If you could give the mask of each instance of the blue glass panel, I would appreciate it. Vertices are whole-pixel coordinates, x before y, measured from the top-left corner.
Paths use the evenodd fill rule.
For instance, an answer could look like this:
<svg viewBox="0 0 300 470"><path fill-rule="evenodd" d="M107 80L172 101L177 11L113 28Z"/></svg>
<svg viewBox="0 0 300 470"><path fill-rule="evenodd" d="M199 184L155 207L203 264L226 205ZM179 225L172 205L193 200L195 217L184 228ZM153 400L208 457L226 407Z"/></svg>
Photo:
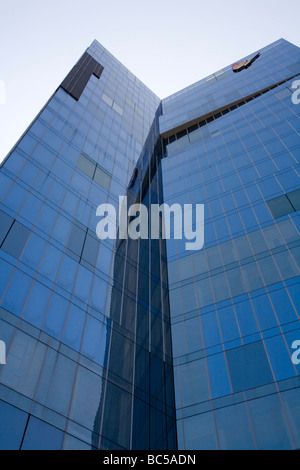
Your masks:
<svg viewBox="0 0 300 470"><path fill-rule="evenodd" d="M271 305L267 295L260 295L256 297L252 297L252 301L259 324L261 330L266 330L266 329L278 326L278 323L275 316Z"/></svg>
<svg viewBox="0 0 300 470"><path fill-rule="evenodd" d="M22 446L22 450L60 450L62 446L63 439L64 433L58 429L42 421L31 416L27 427L26 432Z"/></svg>
<svg viewBox="0 0 300 470"><path fill-rule="evenodd" d="M185 450L192 450L196 449L201 450L217 450L218 448L216 431L214 418L212 413L204 413L202 414L187 418L184 421L184 430Z"/></svg>
<svg viewBox="0 0 300 470"><path fill-rule="evenodd" d="M70 347L78 351L79 351L83 332L83 328L85 320L85 312L74 304L70 304L70 307L68 312L66 324L64 330L63 337L62 341Z"/></svg>
<svg viewBox="0 0 300 470"><path fill-rule="evenodd" d="M69 302L61 296L54 293L52 296L50 305L48 310L43 329L46 332L50 335L60 340L63 329L68 309Z"/></svg>
<svg viewBox="0 0 300 470"><path fill-rule="evenodd" d="M211 388L213 398L216 398L227 395L232 393L228 374L228 370L226 362L226 358L224 353L218 354L207 357L208 368Z"/></svg>
<svg viewBox="0 0 300 470"><path fill-rule="evenodd" d="M90 315L88 315L86 324L84 332L84 336L81 353L87 356L99 364L104 365L105 352L108 348L110 335L110 329L102 322L97 320Z"/></svg>
<svg viewBox="0 0 300 470"><path fill-rule="evenodd" d="M41 327L41 326L50 297L51 293L51 290L44 286L40 283L36 281L33 286L27 303L22 318L26 321L37 327Z"/></svg>
<svg viewBox="0 0 300 470"><path fill-rule="evenodd" d="M229 306L225 308L219 309L219 319L220 325L223 341L225 343L229 341L234 340L240 338L240 333L238 327L234 310L232 306Z"/></svg>
<svg viewBox="0 0 300 470"><path fill-rule="evenodd" d="M217 410L215 412L217 427L221 450L255 450L255 444L247 411L246 405L243 403L238 405L225 407Z"/></svg>
<svg viewBox="0 0 300 470"><path fill-rule="evenodd" d="M250 301L246 301L240 302L235 302L235 309L239 324L242 336L246 336L257 333L259 332L259 328L256 321Z"/></svg>
<svg viewBox="0 0 300 470"><path fill-rule="evenodd" d="M19 450L22 440L25 429L26 423L28 418L28 414L0 400L0 417L1 415L0 424L0 450Z"/></svg>
<svg viewBox="0 0 300 470"><path fill-rule="evenodd" d="M14 275L10 283L5 296L1 304L1 306L5 308L16 315L20 315L22 311L32 283L32 278L28 276L18 269L14 274ZM18 295L15 295L17 291Z"/></svg>
<svg viewBox="0 0 300 470"><path fill-rule="evenodd" d="M282 404L278 395L268 395L267 397L249 401L248 406L256 442L259 450L285 450L294 449L294 443L289 430L289 426L282 408Z"/></svg>
<svg viewBox="0 0 300 470"><path fill-rule="evenodd" d="M204 401L208 400L210 397L209 379L208 379L206 362L205 360L201 360L188 363L180 366L180 377L181 391L182 407L187 406Z"/></svg>
<svg viewBox="0 0 300 470"><path fill-rule="evenodd" d="M221 343L221 337L219 331L219 327L216 312L211 312L213 313L206 314L201 316L202 326L203 326L204 340L205 345L207 348Z"/></svg>
<svg viewBox="0 0 300 470"><path fill-rule="evenodd" d="M245 390L273 382L273 377L265 350L262 341L257 341L259 342L252 343L233 349L226 351L231 381L234 393Z"/></svg>
<svg viewBox="0 0 300 470"><path fill-rule="evenodd" d="M265 341L266 348L273 372L277 381L286 379L292 377L296 376L296 372L293 366L292 361L283 337L281 335L268 338Z"/></svg>

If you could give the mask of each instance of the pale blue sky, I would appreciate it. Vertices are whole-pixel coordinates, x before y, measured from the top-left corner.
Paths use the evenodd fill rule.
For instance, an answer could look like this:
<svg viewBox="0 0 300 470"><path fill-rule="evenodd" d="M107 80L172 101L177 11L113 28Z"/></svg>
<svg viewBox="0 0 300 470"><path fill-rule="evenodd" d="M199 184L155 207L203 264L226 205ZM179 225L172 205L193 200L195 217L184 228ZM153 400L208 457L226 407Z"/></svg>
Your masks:
<svg viewBox="0 0 300 470"><path fill-rule="evenodd" d="M6 105L0 105L0 161L2 160L77 60L95 38L102 44L161 98L165 97L232 63L282 37L300 47L300 0L193 0L43 0L0 0L0 79L6 83Z"/></svg>

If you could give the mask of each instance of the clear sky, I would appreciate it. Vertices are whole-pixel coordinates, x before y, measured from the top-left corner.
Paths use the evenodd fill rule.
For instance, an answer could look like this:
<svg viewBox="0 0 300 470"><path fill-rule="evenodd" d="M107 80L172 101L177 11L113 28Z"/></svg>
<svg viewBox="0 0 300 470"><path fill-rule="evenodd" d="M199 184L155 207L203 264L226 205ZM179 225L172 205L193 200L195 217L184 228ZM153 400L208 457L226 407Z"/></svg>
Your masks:
<svg viewBox="0 0 300 470"><path fill-rule="evenodd" d="M96 39L114 55L161 98L165 97L236 61L282 37L300 47L300 0L96 0L0 0L0 81L4 81L6 86L6 104L0 104L0 161L3 159L90 43Z"/></svg>

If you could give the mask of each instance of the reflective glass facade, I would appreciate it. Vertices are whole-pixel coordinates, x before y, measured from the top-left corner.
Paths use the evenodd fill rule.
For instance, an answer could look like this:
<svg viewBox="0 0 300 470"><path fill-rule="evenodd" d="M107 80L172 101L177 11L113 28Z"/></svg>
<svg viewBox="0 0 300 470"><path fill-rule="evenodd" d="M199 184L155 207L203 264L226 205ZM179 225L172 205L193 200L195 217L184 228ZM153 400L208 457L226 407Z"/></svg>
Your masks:
<svg viewBox="0 0 300 470"><path fill-rule="evenodd" d="M291 344L300 339L299 250L300 167L299 106L292 103L292 84L300 73L300 49L281 39L260 51L261 55L246 69L234 74L231 66L161 101L96 41L93 42L7 157L0 170L0 338L7 346L7 363L0 366L0 448L7 449L289 449L300 448L300 367L291 361ZM205 245L200 251L186 251L184 239L97 239L97 206L106 202L118 207L118 197L126 194L129 204L205 204Z"/></svg>
<svg viewBox="0 0 300 470"><path fill-rule="evenodd" d="M176 429L165 243L160 240L99 240L96 235L96 207L104 202L117 206L119 196L127 195L129 201L140 199L145 204L161 200L161 182L157 169L161 159L158 119L161 109L161 101L107 51L95 41L78 62L2 165L0 175L1 205L0 209L1 249L0 336L7 346L7 364L0 366L0 400L1 413L0 448L105 449L161 449L176 448Z"/></svg>
<svg viewBox="0 0 300 470"><path fill-rule="evenodd" d="M229 67L164 100L161 130L166 139L166 156L162 164L164 199L166 203L205 203L205 246L200 252L186 252L183 240L167 240L170 306L172 330L178 440L179 449L294 449L300 447L300 366L291 362L292 342L300 338L299 311L299 215L296 209L300 199L299 164L300 151L299 116L300 107L292 103L292 85L295 75L300 73L300 53L297 47L281 40L260 51L261 55L248 69L236 74ZM295 207L290 200L288 194L295 198Z"/></svg>

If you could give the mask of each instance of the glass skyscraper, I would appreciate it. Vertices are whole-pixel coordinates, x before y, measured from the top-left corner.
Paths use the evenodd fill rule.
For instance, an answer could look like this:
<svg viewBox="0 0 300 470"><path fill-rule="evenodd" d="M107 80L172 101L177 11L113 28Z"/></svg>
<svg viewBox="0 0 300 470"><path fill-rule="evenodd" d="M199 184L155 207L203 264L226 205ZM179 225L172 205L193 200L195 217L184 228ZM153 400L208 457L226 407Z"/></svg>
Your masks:
<svg viewBox="0 0 300 470"><path fill-rule="evenodd" d="M300 185L299 180L299 105L293 103L293 84L300 74L300 49L282 39L162 101L95 40L86 51L0 166L0 339L6 344L6 364L0 365L0 449L100 449L104 450L247 449L300 449L300 366L292 358L294 341L300 341L299 238ZM108 203L118 207L119 196L127 196L128 204L141 203L150 209L151 204L204 204L204 247L199 251L186 251L185 240L172 231L170 239L99 239L96 234L98 205Z"/></svg>

